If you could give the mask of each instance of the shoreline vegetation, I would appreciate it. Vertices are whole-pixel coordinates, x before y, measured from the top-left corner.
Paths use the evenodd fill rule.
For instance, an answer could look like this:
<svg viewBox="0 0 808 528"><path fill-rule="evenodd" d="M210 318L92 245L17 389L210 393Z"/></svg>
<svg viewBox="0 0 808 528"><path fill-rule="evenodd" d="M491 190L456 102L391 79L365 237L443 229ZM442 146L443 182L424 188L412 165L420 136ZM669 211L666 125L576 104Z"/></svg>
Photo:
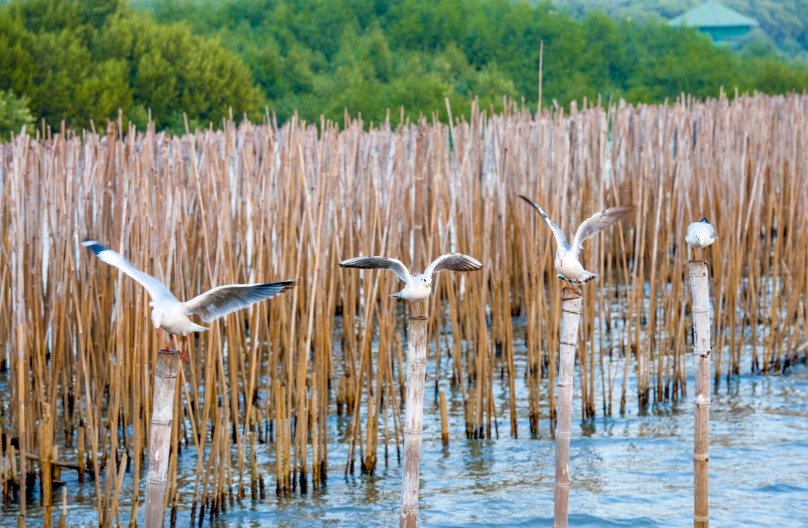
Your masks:
<svg viewBox="0 0 808 528"><path fill-rule="evenodd" d="M808 89L808 62L788 58L758 37L736 53L692 29L670 27L661 20L649 17L613 19L596 10L577 20L565 11L566 3L466 0L411 0L384 2L365 0L303 0L291 2L260 0L161 0L128 2L124 0L16 0L0 6L0 138L26 125L94 129L103 135L106 122L122 118L143 130L148 123L176 134L195 129L218 128L232 116L259 121L268 113L282 124L294 118L315 124L324 118L347 127L346 113L369 124L415 122L421 115L447 121L446 98L457 116L469 118L472 99L483 109L503 112L506 97L537 109L539 54L543 48L542 105L547 108L597 100L648 104L676 100L682 93L699 98L718 97L722 89L731 97L736 93L798 94Z"/></svg>
<svg viewBox="0 0 808 528"><path fill-rule="evenodd" d="M584 287L576 377L583 419L622 414L630 398L643 410L685 398L691 342L684 229L693 220L707 215L723 238L710 248L714 386L723 386L749 364L753 373L781 372L804 355L808 329L808 207L808 95L698 99L690 96L665 105L589 104L546 109L538 115L515 103L492 115L473 104L468 117L371 126L360 120L306 124L294 117L283 124L226 121L220 130L200 130L180 136L125 127L123 118L103 135L70 132L18 137L0 145L0 343L4 344L3 366L14 380L0 398L0 482L8 500L18 500L21 483L31 489L44 468L67 470L51 448L77 448L79 468L93 474L99 525L112 525L119 504L134 505L127 515L136 519L149 432L155 358L163 339L151 328L145 290L79 249L85 236L105 241L186 299L217 284L268 281L289 276L306 278L290 294L228 316L191 341L190 362L179 371L167 489L169 509L191 505L196 515L209 515L252 493L304 494L326 483L330 440L327 420L336 413L349 418L345 474L374 473L379 451L399 452L403 435L401 405L404 392L403 319L389 295L396 287L394 274L342 273L336 265L345 256L396 254L416 265L423 256L459 250L475 255L484 266L478 274L439 276L430 304L428 360L463 402L466 438L512 436L523 442L541 434L540 419L554 418L560 303L553 264L554 242L536 213L518 202L517 194L531 195L566 229L604 207L631 202L637 215L588 243L583 266L600 271L600 280ZM193 449L198 459L193 493L177 491L177 453ZM274 476L254 471L258 445L271 445L276 455ZM530 389L527 407L517 406L512 382L524 376ZM524 318L525 334L514 334L514 318ZM637 391L626 391L629 372L637 378ZM494 400L494 386L503 387L504 401ZM518 428L517 417L529 418L529 428Z"/></svg>

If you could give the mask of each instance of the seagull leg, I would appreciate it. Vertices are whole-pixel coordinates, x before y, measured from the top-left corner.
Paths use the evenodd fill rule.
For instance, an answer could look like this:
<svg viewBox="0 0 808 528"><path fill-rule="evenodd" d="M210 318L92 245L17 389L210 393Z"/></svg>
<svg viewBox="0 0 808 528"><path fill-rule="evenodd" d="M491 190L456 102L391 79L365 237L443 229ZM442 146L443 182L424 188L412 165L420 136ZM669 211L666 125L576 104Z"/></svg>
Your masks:
<svg viewBox="0 0 808 528"><path fill-rule="evenodd" d="M173 335L169 333L168 336L168 342L166 346L166 348L159 350L162 352L169 352L173 351L170 348L172 343Z"/></svg>
<svg viewBox="0 0 808 528"><path fill-rule="evenodd" d="M179 357L186 363L190 362L189 361L188 349L189 341L189 336L187 335L183 337L183 341L186 349L184 350L180 350L179 353Z"/></svg>

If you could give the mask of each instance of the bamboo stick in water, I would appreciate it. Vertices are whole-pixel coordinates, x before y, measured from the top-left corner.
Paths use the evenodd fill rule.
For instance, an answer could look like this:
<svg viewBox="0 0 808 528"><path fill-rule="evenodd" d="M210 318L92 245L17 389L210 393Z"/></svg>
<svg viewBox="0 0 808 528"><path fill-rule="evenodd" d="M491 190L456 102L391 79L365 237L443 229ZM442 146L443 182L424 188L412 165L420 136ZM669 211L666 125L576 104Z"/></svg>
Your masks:
<svg viewBox="0 0 808 528"><path fill-rule="evenodd" d="M570 287L566 287L561 291L562 307L562 312L560 342L560 360L558 384L558 401L556 439L555 498L554 515L554 528L566 528L568 524L569 470L569 459L575 354L578 341L578 330L580 319L582 303L582 296Z"/></svg>
<svg viewBox="0 0 808 528"><path fill-rule="evenodd" d="M149 451L149 466L147 479L146 518L146 528L159 528L163 525L168 463L172 425L174 398L179 362L178 353L159 351L155 369L154 400L152 413L151 432Z"/></svg>
<svg viewBox="0 0 808 528"><path fill-rule="evenodd" d="M421 442L422 444L424 384L426 360L427 330L428 316L411 316L409 320L407 370L404 434L404 446L405 450L402 489L400 521L400 528L411 528L416 526L417 522Z"/></svg>
<svg viewBox="0 0 808 528"><path fill-rule="evenodd" d="M709 524L708 489L709 431L711 330L710 325L709 284L707 262L703 260L693 260L689 262L694 333L694 356L696 364L696 384L694 450L694 528L707 528Z"/></svg>

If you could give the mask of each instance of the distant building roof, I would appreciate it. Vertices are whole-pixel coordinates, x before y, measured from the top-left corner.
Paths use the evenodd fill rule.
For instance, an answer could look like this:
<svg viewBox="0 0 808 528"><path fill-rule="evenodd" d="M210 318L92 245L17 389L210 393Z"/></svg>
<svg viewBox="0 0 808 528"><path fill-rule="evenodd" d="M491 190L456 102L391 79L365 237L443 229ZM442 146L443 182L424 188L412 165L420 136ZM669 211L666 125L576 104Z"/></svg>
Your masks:
<svg viewBox="0 0 808 528"><path fill-rule="evenodd" d="M710 27L755 27L759 26L758 22L754 19L743 15L717 2L709 1L688 11L681 15L670 20L670 25L677 26L690 26L699 28Z"/></svg>

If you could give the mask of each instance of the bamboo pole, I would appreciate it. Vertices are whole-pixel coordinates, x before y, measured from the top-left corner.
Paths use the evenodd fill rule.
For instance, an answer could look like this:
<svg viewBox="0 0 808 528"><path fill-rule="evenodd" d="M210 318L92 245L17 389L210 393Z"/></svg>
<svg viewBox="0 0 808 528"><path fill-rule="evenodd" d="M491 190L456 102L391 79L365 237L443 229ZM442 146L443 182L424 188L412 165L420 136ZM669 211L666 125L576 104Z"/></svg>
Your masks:
<svg viewBox="0 0 808 528"><path fill-rule="evenodd" d="M165 498L173 416L174 396L179 365L178 353L159 351L155 369L154 398L152 411L151 432L149 452L149 463L147 479L146 516L146 528L158 528L162 526L164 517Z"/></svg>
<svg viewBox="0 0 808 528"><path fill-rule="evenodd" d="M448 420L447 405L447 401L445 392L442 389L439 393L439 401L441 421L441 437L443 445L448 445L449 441Z"/></svg>
<svg viewBox="0 0 808 528"><path fill-rule="evenodd" d="M691 260L689 264L694 332L694 357L696 364L696 382L694 450L694 528L707 528L709 524L708 480L709 444L709 429L710 383L711 376L710 371L711 339L708 268L706 260Z"/></svg>
<svg viewBox="0 0 808 528"><path fill-rule="evenodd" d="M423 418L424 382L425 376L428 316L414 316L409 317L407 367L407 388L405 408L404 439L404 469L402 481L401 510L399 523L401 528L414 528L417 524L419 479L420 471L420 457L422 438Z"/></svg>
<svg viewBox="0 0 808 528"><path fill-rule="evenodd" d="M570 287L564 287L561 292L562 312L560 342L560 359L558 385L558 401L556 439L556 455L554 523L554 528L564 528L568 527L569 471L569 460L575 357L578 340L578 329L581 316L582 296Z"/></svg>

